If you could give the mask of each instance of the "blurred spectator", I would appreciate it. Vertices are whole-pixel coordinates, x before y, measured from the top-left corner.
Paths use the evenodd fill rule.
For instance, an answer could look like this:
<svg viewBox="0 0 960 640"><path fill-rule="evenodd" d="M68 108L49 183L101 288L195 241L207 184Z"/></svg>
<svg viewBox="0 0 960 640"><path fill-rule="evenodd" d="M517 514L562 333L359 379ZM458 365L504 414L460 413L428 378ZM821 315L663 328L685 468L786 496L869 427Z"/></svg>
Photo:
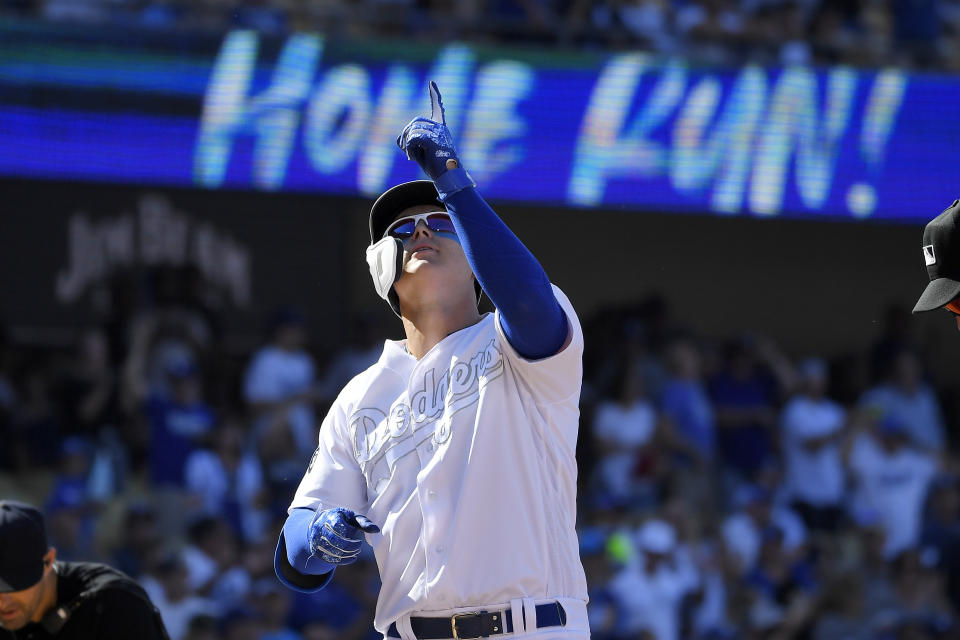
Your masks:
<svg viewBox="0 0 960 640"><path fill-rule="evenodd" d="M906 429L911 440L918 447L929 451L940 452L944 447L944 431L939 403L934 392L922 379L922 372L918 357L912 350L904 349L895 355L891 362L890 374L886 382L866 392L860 402L861 406L878 412L883 415L893 415Z"/></svg>
<svg viewBox="0 0 960 640"><path fill-rule="evenodd" d="M678 340L668 348L668 378L664 386L661 399L661 407L664 414L671 422L673 432L678 442L686 443L697 461L707 461L713 458L715 445L714 424L714 415L710 400L701 381L701 361L699 352L693 342L688 340Z"/></svg>
<svg viewBox="0 0 960 640"><path fill-rule="evenodd" d="M727 517L722 526L723 541L728 551L736 561L740 573L748 573L754 569L759 559L765 535L775 528L781 538L778 543L786 553L795 554L799 553L806 542L806 530L800 517L788 508L774 505L770 491L756 485L744 485L737 490L735 500L738 510Z"/></svg>
<svg viewBox="0 0 960 640"><path fill-rule="evenodd" d="M911 64L924 68L933 67L939 57L938 47L940 43L941 31L941 18L940 14L941 0L892 0L890 4L895 28L895 43L900 63Z"/></svg>
<svg viewBox="0 0 960 640"><path fill-rule="evenodd" d="M653 445L656 434L658 418L654 408L647 398L639 371L629 368L619 377L615 397L598 402L594 413L593 430L599 444L601 458L595 470L599 480L597 500L604 506L643 509L652 505L657 497L655 470L657 455Z"/></svg>
<svg viewBox="0 0 960 640"><path fill-rule="evenodd" d="M960 611L960 480L954 475L942 474L933 481L927 500L921 535L921 557L927 562L938 567L946 577L947 595L955 611Z"/></svg>
<svg viewBox="0 0 960 640"><path fill-rule="evenodd" d="M782 357L771 343L750 338L743 338L728 344L721 371L708 382L709 392L716 411L717 439L721 460L741 478L750 480L774 455L774 429L776 425L776 406L782 389L789 389L792 372L786 372Z"/></svg>
<svg viewBox="0 0 960 640"><path fill-rule="evenodd" d="M258 640L300 640L300 636L287 626L287 620L291 607L291 591L283 587L275 577L261 578L253 585L252 598L253 605L259 613L262 629Z"/></svg>
<svg viewBox="0 0 960 640"><path fill-rule="evenodd" d="M144 573L152 572L158 559L162 537L155 511L145 502L134 502L128 507L124 516L120 542L113 550L113 564L120 570L138 580Z"/></svg>
<svg viewBox="0 0 960 640"><path fill-rule="evenodd" d="M270 342L255 353L247 369L244 387L244 397L257 416L254 434L258 448L268 460L277 459L282 463L304 465L317 445L317 431L312 403L320 394L316 384L313 359L306 350L307 335L304 318L296 311L282 308L273 314L269 328ZM296 461L284 460L280 452L288 452L296 457Z"/></svg>
<svg viewBox="0 0 960 640"><path fill-rule="evenodd" d="M334 627L326 623L319 621L314 621L309 623L300 630L301 640L339 640L340 636Z"/></svg>
<svg viewBox="0 0 960 640"><path fill-rule="evenodd" d="M856 491L854 509L875 510L884 528L886 557L891 558L904 551L915 548L919 541L923 505L929 485L937 470L937 464L934 458L912 445L906 427L895 414L889 414L878 421L871 431L864 431L858 434L851 447L848 464L855 481Z"/></svg>
<svg viewBox="0 0 960 640"><path fill-rule="evenodd" d="M233 15L233 21L236 28L250 29L267 34L281 34L285 32L287 27L287 16L282 5L278 2L267 0L241 0L235 4Z"/></svg>
<svg viewBox="0 0 960 640"><path fill-rule="evenodd" d="M193 618L197 616L212 616L216 614L213 605L209 601L194 594L188 585L188 571L182 558L176 554L171 554L157 565L152 575L143 578L142 585L159 611L170 636L171 640L181 640L186 636Z"/></svg>
<svg viewBox="0 0 960 640"><path fill-rule="evenodd" d="M221 619L221 640L260 640L263 627L262 622L258 614L247 607L243 607L226 613Z"/></svg>
<svg viewBox="0 0 960 640"><path fill-rule="evenodd" d="M781 417L781 443L786 465L786 490L792 501L793 508L801 515L809 528L835 531L840 524L844 497L844 471L840 444L846 415L841 407L825 396L828 383L828 372L825 362L815 359L808 359L799 366L800 386L798 392L784 407Z"/></svg>
<svg viewBox="0 0 960 640"><path fill-rule="evenodd" d="M187 586L193 592L209 598L221 581L228 577L229 571L234 565L237 559L238 543L228 523L214 516L204 516L191 523L188 530L188 543L182 550L182 559L187 570Z"/></svg>
<svg viewBox="0 0 960 640"><path fill-rule="evenodd" d="M873 640L874 633L870 625L870 612L866 609L864 599L864 578L852 572L837 577L824 591L820 613L812 631L812 640L833 640L842 638L846 640Z"/></svg>
<svg viewBox="0 0 960 640"><path fill-rule="evenodd" d="M323 395L330 402L351 379L377 362L383 350L383 342L379 338L381 334L373 330L373 320L358 313L348 324L349 339L333 357L324 374L321 384Z"/></svg>
<svg viewBox="0 0 960 640"><path fill-rule="evenodd" d="M59 471L54 480L53 487L45 505L51 542L58 550L58 556L65 560L91 560L97 505L91 499L88 488L88 476L91 464L91 448L88 442L78 437L69 437L60 444L61 456Z"/></svg>
<svg viewBox="0 0 960 640"><path fill-rule="evenodd" d="M919 618L923 620L932 620L940 616L950 616L950 606L945 593L943 576L933 571L931 566L923 562L917 550L909 550L899 554L893 562L895 588L898 597L901 613L912 618Z"/></svg>
<svg viewBox="0 0 960 640"><path fill-rule="evenodd" d="M676 20L677 33L683 40L683 51L689 51L698 58L712 59L721 64L732 64L736 59L738 46L743 42L746 34L748 16L740 4L727 2L720 0L696 0L689 2L677 3Z"/></svg>
<svg viewBox="0 0 960 640"><path fill-rule="evenodd" d="M76 21L90 23L104 23L109 16L110 4L107 0L46 0L43 4L43 15L46 19L58 21Z"/></svg>
<svg viewBox="0 0 960 640"><path fill-rule="evenodd" d="M192 617L188 625L188 628L183 640L220 640L217 620L214 616L199 614Z"/></svg>
<svg viewBox="0 0 960 640"><path fill-rule="evenodd" d="M152 484L159 487L173 487L179 489L184 488L186 463L190 455L211 432L215 424L214 411L205 403L202 384L196 362L190 356L182 359L171 359L166 366L170 396L154 395L147 400L144 411L149 428L149 473Z"/></svg>
<svg viewBox="0 0 960 640"><path fill-rule="evenodd" d="M108 338L104 330L96 327L87 329L81 333L74 356L61 371L56 386L58 401L63 408L65 417L64 432L76 435L95 436L104 425L117 425L121 419L119 412L118 379L110 361Z"/></svg>
<svg viewBox="0 0 960 640"><path fill-rule="evenodd" d="M797 554L785 544L784 531L775 525L769 525L760 532L760 544L756 563L744 579L752 595L749 613L750 627L764 634L775 633L787 637L797 637L808 632L814 610L814 596L816 589L812 568L805 557Z"/></svg>
<svg viewBox="0 0 960 640"><path fill-rule="evenodd" d="M621 612L619 635L636 637L646 632L655 640L675 640L681 637L681 615L685 598L697 590L699 586L699 576L689 557L678 554L676 532L672 526L661 520L650 520L642 525L636 535L637 559L629 564L612 579L609 589Z"/></svg>
<svg viewBox="0 0 960 640"><path fill-rule="evenodd" d="M201 512L223 518L232 526L234 533L243 539L254 539L261 535L265 528L267 515L262 508L266 501L264 494L265 489L260 463L254 451L246 448L244 431L235 419L227 419L217 426L212 434L212 447L193 451L187 459L185 469L186 489L200 505Z"/></svg>

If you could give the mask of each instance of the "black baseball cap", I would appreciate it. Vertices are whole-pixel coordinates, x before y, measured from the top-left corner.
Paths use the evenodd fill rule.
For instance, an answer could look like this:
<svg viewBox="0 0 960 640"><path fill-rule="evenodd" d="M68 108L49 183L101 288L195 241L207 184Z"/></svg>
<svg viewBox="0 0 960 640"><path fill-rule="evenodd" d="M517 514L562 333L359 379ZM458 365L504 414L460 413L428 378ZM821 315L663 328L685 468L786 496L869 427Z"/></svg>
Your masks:
<svg viewBox="0 0 960 640"><path fill-rule="evenodd" d="M930 311L944 306L960 295L960 200L955 200L948 208L927 224L924 230L922 249L928 274L930 281L914 308L913 313Z"/></svg>
<svg viewBox="0 0 960 640"><path fill-rule="evenodd" d="M35 585L43 577L43 558L49 548L43 515L38 509L26 503L5 500L0 502L0 592L22 591Z"/></svg>
<svg viewBox="0 0 960 640"><path fill-rule="evenodd" d="M395 220L398 214L408 208L421 205L437 206L439 210L446 210L432 181L428 180L416 180L397 185L384 192L374 203L371 209L369 218L370 240L372 245L381 239L389 224Z"/></svg>

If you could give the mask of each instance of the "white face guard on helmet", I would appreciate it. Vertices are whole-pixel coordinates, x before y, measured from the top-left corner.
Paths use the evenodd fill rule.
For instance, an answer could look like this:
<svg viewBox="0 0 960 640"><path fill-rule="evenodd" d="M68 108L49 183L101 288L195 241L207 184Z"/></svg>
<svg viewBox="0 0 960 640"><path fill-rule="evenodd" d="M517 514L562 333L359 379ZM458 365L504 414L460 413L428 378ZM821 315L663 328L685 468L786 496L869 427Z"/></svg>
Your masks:
<svg viewBox="0 0 960 640"><path fill-rule="evenodd" d="M422 205L436 206L441 211L445 209L433 182L429 180L416 180L395 186L383 193L375 202L371 209L369 218L370 244L366 250L366 259L376 292L382 298L387 301L397 316L401 316L398 296L393 285L402 276L403 258L403 242L399 239L389 236L383 237L387 229L400 213L411 207ZM482 294L479 283L474 280L478 304Z"/></svg>
<svg viewBox="0 0 960 640"><path fill-rule="evenodd" d="M403 241L388 235L366 248L366 259L377 294L389 303L391 307L398 316L400 315L398 298L393 286L402 274L403 252Z"/></svg>

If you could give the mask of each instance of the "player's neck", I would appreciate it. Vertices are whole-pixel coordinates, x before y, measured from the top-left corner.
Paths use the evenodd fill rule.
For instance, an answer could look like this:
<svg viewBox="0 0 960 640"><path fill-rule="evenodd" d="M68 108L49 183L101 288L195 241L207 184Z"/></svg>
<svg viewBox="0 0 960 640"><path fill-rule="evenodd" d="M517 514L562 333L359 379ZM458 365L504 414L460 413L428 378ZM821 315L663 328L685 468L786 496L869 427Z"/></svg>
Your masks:
<svg viewBox="0 0 960 640"><path fill-rule="evenodd" d="M476 306L462 305L458 308L446 309L443 313L424 309L419 313L410 314L404 313L402 319L407 339L407 351L418 360L448 335L477 323L481 318Z"/></svg>

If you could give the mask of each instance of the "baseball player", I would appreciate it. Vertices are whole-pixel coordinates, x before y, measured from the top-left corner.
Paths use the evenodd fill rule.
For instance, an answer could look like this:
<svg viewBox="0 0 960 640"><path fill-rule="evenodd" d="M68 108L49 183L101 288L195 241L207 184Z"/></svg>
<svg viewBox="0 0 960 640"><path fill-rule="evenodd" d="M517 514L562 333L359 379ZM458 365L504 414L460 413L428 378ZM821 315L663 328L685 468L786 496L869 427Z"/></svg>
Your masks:
<svg viewBox="0 0 960 640"><path fill-rule="evenodd" d="M927 312L940 308L944 308L952 313L960 331L960 200L955 200L948 208L926 225L923 236L923 254L930 281L913 309L913 313Z"/></svg>
<svg viewBox="0 0 960 640"><path fill-rule="evenodd" d="M406 340L386 341L379 362L346 384L320 427L319 445L294 498L277 547L275 567L280 580L293 589L312 591L325 586L338 566L356 560L364 535L373 548L382 582L373 626L386 637L422 640L489 637L588 638L586 581L579 557L575 523L576 445L582 372L583 332L568 298L550 282L537 261L480 196L471 177L459 164L436 85L431 82L432 119L416 118L400 134L397 145L432 178L394 186L379 197L370 212L371 243L366 255L376 289L402 320ZM496 313L480 315L477 307L481 288L496 306Z"/></svg>

